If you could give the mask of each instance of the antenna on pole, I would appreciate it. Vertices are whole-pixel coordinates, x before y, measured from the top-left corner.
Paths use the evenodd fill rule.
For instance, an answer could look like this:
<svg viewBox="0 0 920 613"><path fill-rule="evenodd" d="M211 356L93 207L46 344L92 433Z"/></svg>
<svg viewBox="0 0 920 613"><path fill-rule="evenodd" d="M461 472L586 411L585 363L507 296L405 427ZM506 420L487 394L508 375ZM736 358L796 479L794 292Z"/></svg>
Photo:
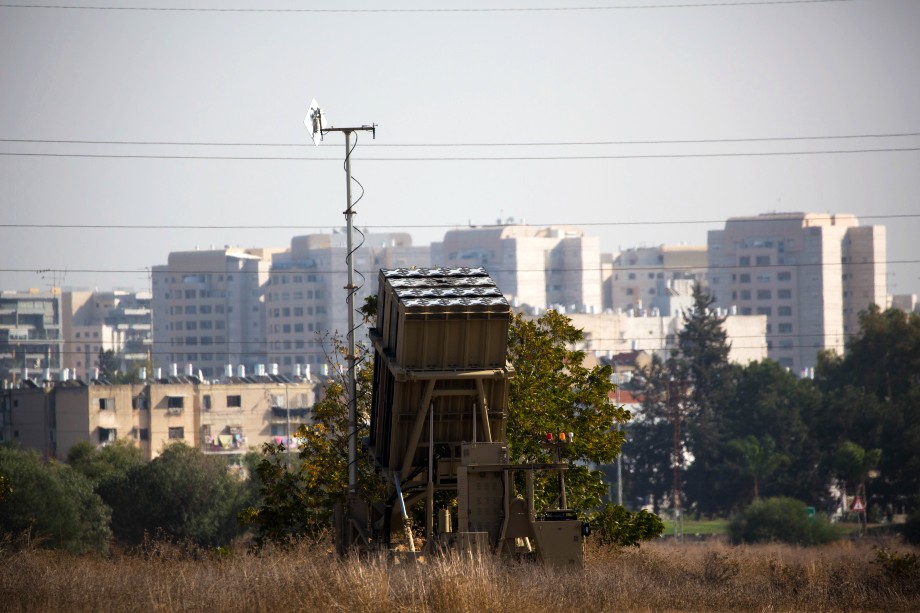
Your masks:
<svg viewBox="0 0 920 613"><path fill-rule="evenodd" d="M349 494L355 494L357 490L357 390L356 379L355 310L354 299L358 289L354 282L353 212L351 185L351 135L359 131L370 131L375 139L376 133L376 124L353 127L336 128L327 125L325 115L314 97L304 121L306 128L310 131L314 145L318 146L323 142L325 134L332 132L342 132L345 136L345 161L347 206L344 213L347 224L347 254L346 259L348 279L346 289L346 299L348 315L347 354L348 367L347 380L348 410L348 483Z"/></svg>

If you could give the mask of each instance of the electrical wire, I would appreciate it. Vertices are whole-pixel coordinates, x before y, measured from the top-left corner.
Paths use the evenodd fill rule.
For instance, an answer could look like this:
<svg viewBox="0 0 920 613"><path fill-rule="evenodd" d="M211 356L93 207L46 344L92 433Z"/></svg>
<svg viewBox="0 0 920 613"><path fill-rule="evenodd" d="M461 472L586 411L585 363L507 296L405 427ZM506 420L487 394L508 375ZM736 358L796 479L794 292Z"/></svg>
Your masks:
<svg viewBox="0 0 920 613"><path fill-rule="evenodd" d="M614 268L600 267L574 267L543 269L513 269L489 268L489 274L541 272L547 273L600 272L609 270L614 272L665 271L729 270L765 270L807 268L863 267L881 264L915 264L920 263L919 259L908 259L904 260L878 260L867 262L840 262L800 263L740 266L736 264L698 267L692 266L656 266L656 265ZM227 274L225 269L215 270L152 270L144 268L134 269L86 269L64 268L14 268L0 268L0 272L63 273L83 274L88 273L122 273L169 276L220 274ZM346 274L344 270L308 270L302 274L328 275L333 274ZM240 270L230 274L259 274L259 271ZM295 274L289 271L281 271L281 274Z"/></svg>
<svg viewBox="0 0 920 613"><path fill-rule="evenodd" d="M338 8L325 9L315 8L227 8L205 7L155 7L54 5L0 4L1 8L63 10L146 12L224 13L265 13L348 14L388 13L487 13L596 12L626 10L710 8L756 6L824 4L849 2L853 0L753 0L745 2L669 3L602 6L546 7L428 8L380 8L360 9Z"/></svg>
<svg viewBox="0 0 920 613"><path fill-rule="evenodd" d="M580 141L558 142L546 141L524 142L442 143L368 143L363 147L394 148L504 147L607 146L678 144L707 144L817 140L862 139L872 138L877 139L914 137L920 136L920 132L900 132L898 133L871 133L840 135L790 136L722 138L607 141ZM74 140L0 138L0 142L27 144L58 144L144 146L240 147L309 147L308 143L292 143L240 142L228 141L224 142L202 141L195 142L171 141Z"/></svg>
<svg viewBox="0 0 920 613"><path fill-rule="evenodd" d="M885 148L865 148L857 149L794 151L692 153L650 154L575 155L565 156L459 156L397 157L371 157L353 158L358 161L369 162L429 162L560 161L652 159L723 158L750 157L768 157L886 153L920 152L920 147L887 147ZM60 153L34 152L0 152L0 156L10 157L43 158L125 159L148 160L194 160L217 161L278 161L323 162L335 161L331 158L284 156L228 156L206 155L125 154Z"/></svg>
<svg viewBox="0 0 920 613"><path fill-rule="evenodd" d="M40 223L36 222L20 223L10 223L0 222L0 228L71 229L123 229L136 230L219 229L242 230L273 230L278 229L311 230L340 230L342 226L318 225L264 224L233 225L229 224L218 225L212 224L128 224ZM570 226L601 227L632 226L697 225L725 224L728 219L717 219L614 221L549 222L519 224L533 227ZM363 225L365 230L374 230L398 228L433 229L501 228L502 224L416 224L396 223L391 225ZM860 220L907 219L920 218L920 213L899 213L897 214L881 214L859 215ZM777 222L777 218L763 217L742 217L745 222ZM840 216L832 214L809 214L809 220L827 220Z"/></svg>

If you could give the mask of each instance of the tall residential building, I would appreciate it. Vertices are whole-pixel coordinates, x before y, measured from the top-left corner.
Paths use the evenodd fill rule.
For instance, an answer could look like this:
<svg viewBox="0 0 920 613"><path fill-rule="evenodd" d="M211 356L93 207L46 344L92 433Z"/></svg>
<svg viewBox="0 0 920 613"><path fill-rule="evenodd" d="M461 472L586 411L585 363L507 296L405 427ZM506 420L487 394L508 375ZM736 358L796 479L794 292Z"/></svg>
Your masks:
<svg viewBox="0 0 920 613"><path fill-rule="evenodd" d="M437 266L452 267L484 267L512 305L533 311L561 305L568 312L600 312L603 306L601 294L602 272L599 238L587 236L579 228L558 226L544 227L511 224L450 230L446 233L443 242L432 244L432 263Z"/></svg>
<svg viewBox="0 0 920 613"><path fill-rule="evenodd" d="M873 303L883 307L887 304L885 227L881 226L860 226L854 216L846 214L772 213L749 217L729 218L723 230L709 231L708 246L711 289L719 306L735 309L741 314L767 315L768 356L796 372L813 367L819 350L834 350L842 354L847 338L858 331L858 313Z"/></svg>
<svg viewBox="0 0 920 613"><path fill-rule="evenodd" d="M707 248L703 246L671 245L661 245L656 247L641 247L628 249L613 256L609 293L609 297L605 295L605 306L619 310L641 309L648 308L658 302L660 297L667 296L672 286L688 281L705 283L707 275Z"/></svg>
<svg viewBox="0 0 920 613"><path fill-rule="evenodd" d="M98 364L99 351L112 350L124 369L137 362L146 362L152 342L151 292L105 291L64 290L61 295L62 326L64 345L62 365L89 380Z"/></svg>
<svg viewBox="0 0 920 613"><path fill-rule="evenodd" d="M273 258L284 250L278 249L256 248L227 248L214 250L175 252L169 254L167 264L152 267L154 361L163 367L168 364L193 365L193 372L200 372L206 380L221 377L227 365L243 366L252 370L258 364L265 364L267 360L267 343L264 325L264 292Z"/></svg>
<svg viewBox="0 0 920 613"><path fill-rule="evenodd" d="M283 372L291 372L298 365L320 366L327 363L320 340L325 333L338 333L343 340L348 334L348 314L346 306L347 266L347 235L341 232L293 237L289 251L275 257L264 292L265 324L268 362L281 365ZM356 238L357 250L354 257L356 295L354 299L355 308L360 308L367 296L376 295L379 268L428 267L431 262L429 246L413 247L408 233L365 233L360 241Z"/></svg>
<svg viewBox="0 0 920 613"><path fill-rule="evenodd" d="M50 292L40 292L34 289L26 292L0 291L0 381L16 381L46 371L57 372L61 367L63 340L61 328L61 315L60 292L56 289Z"/></svg>

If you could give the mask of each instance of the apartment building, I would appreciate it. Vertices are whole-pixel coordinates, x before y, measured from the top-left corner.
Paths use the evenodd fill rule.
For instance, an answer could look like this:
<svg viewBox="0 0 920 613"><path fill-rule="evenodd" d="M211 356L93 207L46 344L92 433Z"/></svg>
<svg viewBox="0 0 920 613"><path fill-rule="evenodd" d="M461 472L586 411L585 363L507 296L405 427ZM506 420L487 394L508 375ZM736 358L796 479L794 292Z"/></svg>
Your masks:
<svg viewBox="0 0 920 613"><path fill-rule="evenodd" d="M315 396L314 382L307 378L270 375L243 377L226 377L218 383L209 383L192 376L178 375L126 385L111 385L98 380L26 381L0 392L5 410L0 439L13 441L50 457L64 460L73 444L84 440L100 447L125 438L140 449L148 461L157 456L167 444L179 441L213 454L242 454L271 441L291 444L298 426L310 423Z"/></svg>
<svg viewBox="0 0 920 613"><path fill-rule="evenodd" d="M152 297L149 291L131 292L122 290L102 291L64 290L61 295L62 328L64 348L62 358L62 366L88 379L92 378L94 369L99 366L98 359L100 350L114 352L123 369L129 368L132 363L145 363L152 348Z"/></svg>
<svg viewBox="0 0 920 613"><path fill-rule="evenodd" d="M267 364L267 342L265 330L264 293L273 259L285 250L255 247L247 249L226 247L222 249L169 253L167 264L152 267L153 357L157 364L191 364L207 379L214 379L222 374L226 365L243 365L251 370L258 364Z"/></svg>
<svg viewBox="0 0 920 613"><path fill-rule="evenodd" d="M605 307L626 311L632 309L639 310L653 306L660 306L659 298L668 296L674 286L693 282L706 284L708 266L706 246L672 245L630 248L619 253L613 254L610 273L610 280L605 298Z"/></svg>
<svg viewBox="0 0 920 613"><path fill-rule="evenodd" d="M724 229L710 231L708 237L708 258L710 270L710 286L718 305L743 315L764 315L767 319L768 356L797 373L815 366L818 351L833 350L842 354L847 338L858 331L858 313L872 304L887 305L885 226L860 226L856 217L846 214L770 213L751 217L729 218Z"/></svg>
<svg viewBox="0 0 920 613"><path fill-rule="evenodd" d="M685 323L683 315L678 309L672 314L662 314L657 311L647 310L637 311L629 312L620 311L597 314L570 314L573 325L583 330L584 340L576 348L594 353L601 360L610 360L614 355L635 352L643 352L650 355L656 354L663 359L669 357L672 351L677 349L678 335ZM745 316L723 313L726 317L723 327L730 345L729 361L740 364L761 360L768 357L766 334L767 318L763 316Z"/></svg>
<svg viewBox="0 0 920 613"><path fill-rule="evenodd" d="M316 234L294 237L289 250L274 259L264 291L265 324L268 362L280 364L285 373L299 365L319 366L327 363L321 338L327 333L337 333L344 340L348 331L348 315L346 303L348 281L347 270L347 236L343 231L330 234ZM431 263L429 246L415 247L407 233L365 233L359 242L356 238L357 249L354 256L355 307L360 308L367 296L376 295L379 268L428 267Z"/></svg>
<svg viewBox="0 0 920 613"><path fill-rule="evenodd" d="M63 352L63 337L61 327L61 295L57 288L47 293L32 289L24 292L0 291L0 381L14 382L46 370L56 372L60 369Z"/></svg>
<svg viewBox="0 0 920 613"><path fill-rule="evenodd" d="M442 243L432 243L432 260L434 265L448 267L484 267L489 273L510 303L516 308L532 311L543 310L551 306L560 307L567 312L601 312L603 305L601 294L602 272L599 237L586 236L579 228L561 226L541 227L511 223L504 225L465 228L448 231Z"/></svg>

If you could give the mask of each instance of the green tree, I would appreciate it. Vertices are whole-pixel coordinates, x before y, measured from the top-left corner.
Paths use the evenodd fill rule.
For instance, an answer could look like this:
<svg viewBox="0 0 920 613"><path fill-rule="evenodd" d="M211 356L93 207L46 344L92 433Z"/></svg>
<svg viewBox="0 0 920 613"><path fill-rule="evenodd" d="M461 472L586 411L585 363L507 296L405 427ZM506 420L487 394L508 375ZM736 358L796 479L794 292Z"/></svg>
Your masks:
<svg viewBox="0 0 920 613"><path fill-rule="evenodd" d="M126 543L136 544L143 541L145 534L161 533L176 540L187 540L203 546L225 545L239 532L236 515L247 504L245 483L227 470L227 465L221 458L207 455L182 443L175 443L165 448L161 454L151 462L131 468L124 479L110 481L100 489L100 493L112 509L112 530L117 538Z"/></svg>
<svg viewBox="0 0 920 613"><path fill-rule="evenodd" d="M803 500L816 501L826 494L829 472L821 470L821 453L819 444L810 429L822 407L822 395L812 381L798 378L771 359L735 367L733 393L723 410L723 427L726 439L744 439L751 435L759 441L767 437L773 441L775 452L787 458L771 472L769 480L758 484L760 496L790 496ZM736 483L730 508L748 502L750 480ZM733 468L738 468L743 475L744 471L736 462L737 456L729 447L723 474L728 478L734 473Z"/></svg>
<svg viewBox="0 0 920 613"><path fill-rule="evenodd" d="M719 315L713 307L714 298L697 285L693 289L693 308L684 315L684 326L678 334L678 351L674 358L673 376L679 382L686 382L689 386L688 406L686 423L693 461L687 470L687 499L696 504L699 511L708 515L724 510L730 495L719 475L725 437L722 413L733 391L732 368L728 360L730 347L723 327L725 316Z"/></svg>
<svg viewBox="0 0 920 613"><path fill-rule="evenodd" d="M583 332L573 326L570 319L552 309L534 321L519 315L514 316L509 329L508 358L516 372L510 383L507 435L510 457L514 463L552 462L553 450L544 443L547 433L571 432L575 436L564 452L571 465L565 477L568 505L573 508L588 509L597 507L606 492L602 471L591 467L611 462L619 454L624 435L613 428L615 423L626 423L630 416L628 411L610 402L610 394L615 388L611 381L612 367L606 366L584 367L585 353L572 348L583 339ZM551 475L543 475L540 481L541 491L537 493L538 505L550 505L558 495L558 481Z"/></svg>
<svg viewBox="0 0 920 613"><path fill-rule="evenodd" d="M860 314L860 331L848 342L845 356L828 353L820 355L815 380L822 389L826 400L821 422L815 425L815 435L820 440L824 454L823 467L832 473L835 465L837 449L847 440L865 449L882 449L878 466L879 478L873 482L873 496L889 504L900 504L920 490L920 376L920 314L891 309L883 311L874 305Z"/></svg>
<svg viewBox="0 0 920 613"><path fill-rule="evenodd" d="M87 441L78 442L68 451L67 462L73 469L87 477L94 485L98 486L114 480L123 480L131 470L146 464L141 450L126 439L118 439L113 443L100 448Z"/></svg>
<svg viewBox="0 0 920 613"><path fill-rule="evenodd" d="M672 470L674 442L674 431L673 414L669 394L671 371L668 364L655 354L650 364L634 379L634 390L641 399L641 406L627 426L623 452L624 479L630 500L637 500L644 504L650 500L655 512L659 510L673 488L673 474ZM687 448L686 429L680 432L680 448Z"/></svg>
<svg viewBox="0 0 920 613"><path fill-rule="evenodd" d="M100 348L98 356L98 360L99 376L104 379L114 381L120 367L120 361L113 350L105 350Z"/></svg>
<svg viewBox="0 0 920 613"><path fill-rule="evenodd" d="M751 434L741 439L734 439L728 443L728 447L736 452L740 469L743 476L752 480L753 498L756 502L760 497L760 484L774 473L781 466L788 461L787 457L777 451L775 442L771 437L766 436L759 439Z"/></svg>
<svg viewBox="0 0 920 613"><path fill-rule="evenodd" d="M27 530L46 546L63 549L76 553L107 551L111 534L109 527L109 510L93 489L91 482L81 474L58 462L44 460L35 451L27 451L8 445L0 445L0 471L9 478L9 490L5 500L0 501L0 531L17 534Z"/></svg>
<svg viewBox="0 0 920 613"><path fill-rule="evenodd" d="M284 445L265 444L262 457L256 469L261 485L262 503L245 509L239 516L241 523L256 528L256 538L259 543L272 542L284 544L303 536L313 536L331 527L335 505L345 501L348 483L348 402L344 363L346 348L340 338L334 336L325 338L324 347L328 347L327 359L335 376L328 380L319 400L312 409L313 423L298 429L299 451L296 462L291 463ZM355 349L360 359L356 371L358 430L359 441L368 434L372 379L372 362L363 358L369 353L359 344ZM381 500L384 495L383 482L364 453L358 455L358 486L367 500Z"/></svg>

